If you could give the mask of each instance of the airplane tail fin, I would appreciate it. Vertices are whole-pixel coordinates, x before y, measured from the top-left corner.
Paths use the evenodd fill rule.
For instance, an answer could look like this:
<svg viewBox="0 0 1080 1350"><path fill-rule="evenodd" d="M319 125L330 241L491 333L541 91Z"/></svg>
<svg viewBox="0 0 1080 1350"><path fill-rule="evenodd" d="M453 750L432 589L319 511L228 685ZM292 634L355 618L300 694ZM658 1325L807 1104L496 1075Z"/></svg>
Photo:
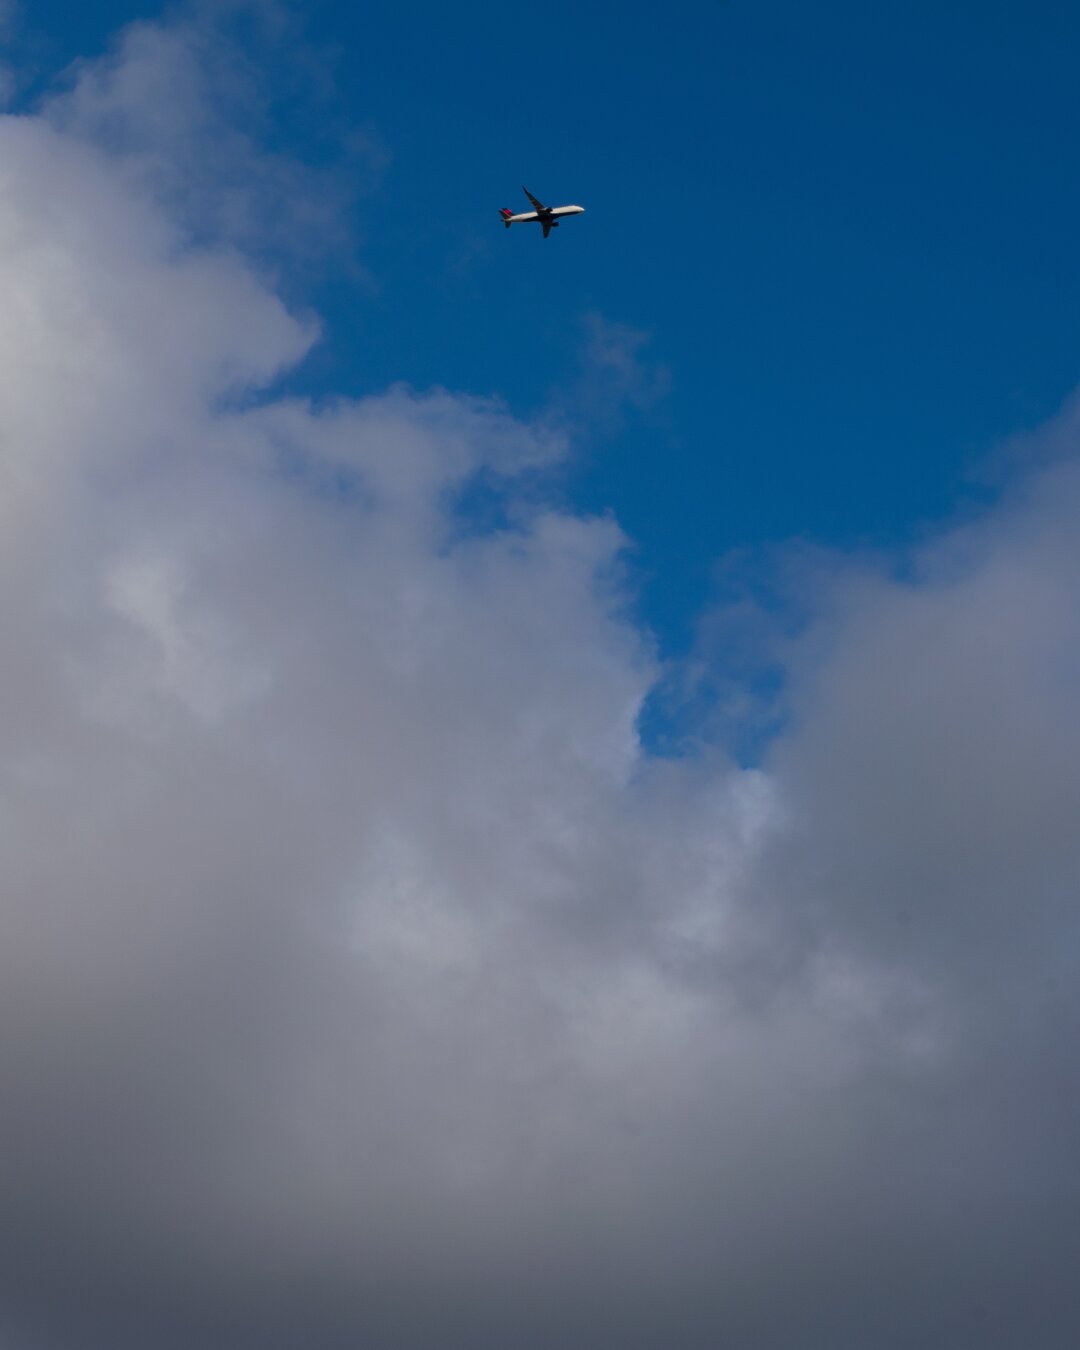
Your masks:
<svg viewBox="0 0 1080 1350"><path fill-rule="evenodd" d="M509 208L500 208L499 213L502 218L505 227L509 228L511 224L511 217L513 213Z"/></svg>

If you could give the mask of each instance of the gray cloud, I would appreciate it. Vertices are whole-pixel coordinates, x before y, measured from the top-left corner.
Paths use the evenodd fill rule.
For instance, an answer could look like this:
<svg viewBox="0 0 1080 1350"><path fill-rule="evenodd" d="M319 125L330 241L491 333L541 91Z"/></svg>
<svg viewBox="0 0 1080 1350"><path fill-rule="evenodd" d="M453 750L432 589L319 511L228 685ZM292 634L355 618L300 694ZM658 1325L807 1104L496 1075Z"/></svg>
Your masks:
<svg viewBox="0 0 1080 1350"><path fill-rule="evenodd" d="M546 415L554 423L572 427L579 442L590 434L613 435L621 429L630 415L652 415L667 393L670 383L670 372L666 366L654 360L649 352L650 335L642 330L608 319L595 311L582 315L580 327L579 371L575 379L551 392Z"/></svg>
<svg viewBox="0 0 1080 1350"><path fill-rule="evenodd" d="M635 720L659 670L651 643L629 617L617 525L537 504L531 472L567 451L564 441L486 401L406 389L325 407L252 398L314 340L235 251L193 245L174 204L87 115L107 90L144 88L167 29L84 73L65 113L0 122L0 448L4 681L0 682L0 1326L12 1347L437 1345L1072 1346L1080 1320L1070 1257L1076 1252L1077 658L1077 460L1060 451L983 519L921 548L902 582L872 561L838 560L813 581L813 622L780 644L791 716L760 770L741 770L714 747L679 762L647 756ZM513 527L463 534L454 497L483 473L514 503Z"/></svg>
<svg viewBox="0 0 1080 1350"><path fill-rule="evenodd" d="M356 199L380 181L389 154L371 128L341 128L333 114L334 54L308 42L291 7L270 0L211 0L186 6L172 23L136 22L123 29L106 57L76 62L42 106L41 116L67 137L107 149L116 169L167 208L171 226L203 245L232 243L263 258L288 258L292 268L332 258L336 268L358 270L355 253ZM311 106L309 134L321 163L304 163L269 148L282 104L291 102L291 117L300 119ZM289 51L288 62L277 61L273 82L262 77L258 59ZM230 40L238 22L244 31L244 43Z"/></svg>

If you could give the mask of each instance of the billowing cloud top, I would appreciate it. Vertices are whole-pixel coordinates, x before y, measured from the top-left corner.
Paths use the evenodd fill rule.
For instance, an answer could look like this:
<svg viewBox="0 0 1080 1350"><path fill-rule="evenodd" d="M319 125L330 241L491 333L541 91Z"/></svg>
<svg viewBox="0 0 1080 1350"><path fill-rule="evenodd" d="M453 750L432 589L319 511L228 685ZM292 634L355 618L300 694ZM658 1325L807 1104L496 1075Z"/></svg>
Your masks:
<svg viewBox="0 0 1080 1350"><path fill-rule="evenodd" d="M1076 1158L1077 888L1080 877L1080 479L1069 418L1052 432L1058 455L982 520L942 535L896 576L869 562L833 561L813 581L815 623L783 651L791 714L761 770L740 769L714 747L670 762L644 752L635 727L658 670L651 642L630 618L617 525L538 504L532 472L566 452L562 440L483 399L405 389L320 407L261 395L315 340L230 242L197 240L158 165L177 128L152 146L130 132L155 86L144 63L183 59L190 33L148 29L41 115L0 120L0 539L4 674L0 687L0 1328L11 1347L461 1346L1073 1346L1080 1316L1070 1265L1080 1228ZM460 495L479 474L500 488L511 524L481 531L461 519Z"/></svg>

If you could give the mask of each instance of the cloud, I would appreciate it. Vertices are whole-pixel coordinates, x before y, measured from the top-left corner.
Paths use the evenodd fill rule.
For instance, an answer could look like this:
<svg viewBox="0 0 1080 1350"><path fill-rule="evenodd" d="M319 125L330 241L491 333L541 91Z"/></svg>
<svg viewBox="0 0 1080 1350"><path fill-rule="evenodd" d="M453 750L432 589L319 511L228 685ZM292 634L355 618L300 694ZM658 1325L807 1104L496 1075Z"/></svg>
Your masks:
<svg viewBox="0 0 1080 1350"><path fill-rule="evenodd" d="M13 1347L594 1345L1071 1346L1080 1317L1066 1255L1075 1248L1077 663L1077 458L1060 453L978 522L944 533L897 568L842 558L814 575L805 623L777 645L790 713L759 769L739 769L714 743L679 761L646 755L635 722L658 673L657 653L629 610L619 526L536 501L535 470L567 452L566 440L490 401L396 387L377 397L315 406L266 393L317 337L240 254L232 216L211 214L132 166L131 141L175 31L141 27L42 116L0 121L0 541L5 673L0 689L0 1095L5 1103L0 1182L0 1324ZM205 136L197 115L155 138L152 158L181 183ZM506 498L508 526L464 526L456 504L479 474Z"/></svg>
<svg viewBox="0 0 1080 1350"><path fill-rule="evenodd" d="M580 375L568 387L555 391L548 415L573 425L579 437L589 431L609 435L619 431L629 415L650 413L662 401L670 386L670 372L666 366L651 359L647 351L651 336L645 331L611 320L596 312L588 312L581 320Z"/></svg>
<svg viewBox="0 0 1080 1350"><path fill-rule="evenodd" d="M174 23L136 22L122 30L106 57L76 62L39 110L47 123L67 136L106 150L117 169L167 208L171 224L202 245L231 243L261 258L313 265L330 257L338 268L357 268L354 247L356 197L377 183L388 162L387 152L371 129L342 129L332 113L333 56L308 42L288 6L257 0L192 5ZM311 155L308 163L269 148L285 105L308 139ZM274 79L263 78L259 59L274 64Z"/></svg>

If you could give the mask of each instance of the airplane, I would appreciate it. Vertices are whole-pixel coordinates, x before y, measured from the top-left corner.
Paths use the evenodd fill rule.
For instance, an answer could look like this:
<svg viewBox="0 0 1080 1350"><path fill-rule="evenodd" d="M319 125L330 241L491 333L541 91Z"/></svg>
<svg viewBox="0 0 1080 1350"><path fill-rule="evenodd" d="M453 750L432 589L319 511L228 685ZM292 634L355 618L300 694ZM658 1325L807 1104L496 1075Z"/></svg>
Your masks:
<svg viewBox="0 0 1080 1350"><path fill-rule="evenodd" d="M542 224L543 238L547 238L552 228L558 227L560 217L583 213L585 208L578 205L570 205L551 208L545 206L524 187L523 190L535 209L530 212L515 214L508 208L500 208L500 214L507 230L513 223L526 222L536 222Z"/></svg>

